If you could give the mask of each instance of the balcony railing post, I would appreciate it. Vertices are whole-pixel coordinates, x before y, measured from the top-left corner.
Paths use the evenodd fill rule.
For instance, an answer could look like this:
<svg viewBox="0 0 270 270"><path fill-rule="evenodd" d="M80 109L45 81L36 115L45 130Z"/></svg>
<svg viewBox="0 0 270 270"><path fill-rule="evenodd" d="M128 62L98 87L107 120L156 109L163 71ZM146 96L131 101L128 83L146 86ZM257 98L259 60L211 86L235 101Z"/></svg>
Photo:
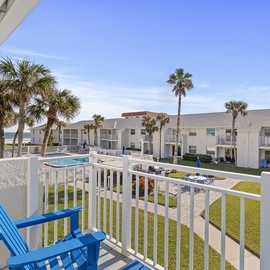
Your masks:
<svg viewBox="0 0 270 270"><path fill-rule="evenodd" d="M38 210L39 200L39 196L42 196L42 194L38 194L38 178L39 180L38 171L38 165L39 165L37 156L33 156L28 158L28 173L27 194L27 215L28 217L39 214ZM30 248L33 250L37 249L38 240L38 230L37 226L27 227L27 242Z"/></svg>
<svg viewBox="0 0 270 270"><path fill-rule="evenodd" d="M95 229L96 227L96 196L97 180L96 167L92 164L97 163L97 157L94 155L98 153L95 151L93 151L89 156L89 164L92 166L89 166L89 191L88 196L89 194L89 199L88 212L89 210L88 217L89 215L88 222L88 228L91 229Z"/></svg>
<svg viewBox="0 0 270 270"><path fill-rule="evenodd" d="M131 244L131 207L132 201L131 203L132 197L132 176L129 172L129 169L131 169L131 165L127 156L123 156L123 176L122 197L123 198L122 205L122 254L127 255L129 248L130 250Z"/></svg>
<svg viewBox="0 0 270 270"><path fill-rule="evenodd" d="M269 192L270 188L270 173L268 172L262 172L261 177L261 221L260 242L260 270L264 270L269 269L270 261L269 251L270 249L270 232L269 228L270 220L269 210L270 200Z"/></svg>

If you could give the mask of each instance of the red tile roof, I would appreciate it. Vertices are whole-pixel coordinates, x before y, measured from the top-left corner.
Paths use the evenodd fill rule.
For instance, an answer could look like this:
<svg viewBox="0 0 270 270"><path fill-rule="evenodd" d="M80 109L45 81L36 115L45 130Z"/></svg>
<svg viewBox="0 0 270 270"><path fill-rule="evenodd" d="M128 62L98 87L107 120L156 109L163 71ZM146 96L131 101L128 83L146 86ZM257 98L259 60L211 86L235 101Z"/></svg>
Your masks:
<svg viewBox="0 0 270 270"><path fill-rule="evenodd" d="M122 113L122 117L130 117L145 116L150 116L155 117L159 114L155 112L145 111L140 111L138 112L130 112Z"/></svg>

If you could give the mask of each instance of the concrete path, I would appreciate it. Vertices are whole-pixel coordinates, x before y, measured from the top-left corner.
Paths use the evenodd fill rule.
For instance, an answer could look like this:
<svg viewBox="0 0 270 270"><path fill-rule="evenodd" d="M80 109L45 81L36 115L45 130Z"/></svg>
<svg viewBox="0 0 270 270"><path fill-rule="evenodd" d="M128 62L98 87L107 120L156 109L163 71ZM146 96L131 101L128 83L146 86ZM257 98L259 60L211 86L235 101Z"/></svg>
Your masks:
<svg viewBox="0 0 270 270"><path fill-rule="evenodd" d="M236 269L240 269L240 248L239 244L230 238L226 236L226 245L225 256L226 260L232 264ZM221 235L220 231L213 226L209 224L209 245L218 252L221 253L220 246L221 248ZM245 256L244 269L247 270L255 270L260 269L260 262L259 258L250 253L249 251L245 250ZM203 240L204 238L204 229L205 223L203 218L199 216L195 218L194 223L194 229L195 233L199 235Z"/></svg>

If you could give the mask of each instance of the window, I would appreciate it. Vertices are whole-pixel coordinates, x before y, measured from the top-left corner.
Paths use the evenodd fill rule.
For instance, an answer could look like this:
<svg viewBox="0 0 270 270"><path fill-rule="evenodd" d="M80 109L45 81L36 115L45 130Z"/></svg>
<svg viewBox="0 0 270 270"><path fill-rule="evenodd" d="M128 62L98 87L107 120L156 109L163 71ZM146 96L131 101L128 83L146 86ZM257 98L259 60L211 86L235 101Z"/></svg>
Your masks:
<svg viewBox="0 0 270 270"><path fill-rule="evenodd" d="M207 156L208 155L215 156L215 149L213 148L207 148L206 151Z"/></svg>
<svg viewBox="0 0 270 270"><path fill-rule="evenodd" d="M270 161L270 151L265 151L265 159L268 161Z"/></svg>
<svg viewBox="0 0 270 270"><path fill-rule="evenodd" d="M207 128L206 131L206 135L209 136L215 136L215 128Z"/></svg>
<svg viewBox="0 0 270 270"><path fill-rule="evenodd" d="M33 129L33 134L35 134L35 131Z"/></svg>
<svg viewBox="0 0 270 270"><path fill-rule="evenodd" d="M189 132L189 136L197 136L196 130L194 129L190 129Z"/></svg>
<svg viewBox="0 0 270 270"><path fill-rule="evenodd" d="M136 143L132 142L131 141L130 146L132 149L135 148L135 144Z"/></svg>
<svg viewBox="0 0 270 270"><path fill-rule="evenodd" d="M265 135L266 137L270 137L270 129L265 129Z"/></svg>
<svg viewBox="0 0 270 270"><path fill-rule="evenodd" d="M189 153L195 154L196 152L196 146L189 146Z"/></svg>
<svg viewBox="0 0 270 270"><path fill-rule="evenodd" d="M34 136L32 139L33 143L34 141Z"/></svg>
<svg viewBox="0 0 270 270"><path fill-rule="evenodd" d="M135 135L135 129L131 129L131 135Z"/></svg>
<svg viewBox="0 0 270 270"><path fill-rule="evenodd" d="M39 134L41 134L41 130L40 129Z"/></svg>
<svg viewBox="0 0 270 270"><path fill-rule="evenodd" d="M141 135L146 135L146 130L145 129L141 129Z"/></svg>

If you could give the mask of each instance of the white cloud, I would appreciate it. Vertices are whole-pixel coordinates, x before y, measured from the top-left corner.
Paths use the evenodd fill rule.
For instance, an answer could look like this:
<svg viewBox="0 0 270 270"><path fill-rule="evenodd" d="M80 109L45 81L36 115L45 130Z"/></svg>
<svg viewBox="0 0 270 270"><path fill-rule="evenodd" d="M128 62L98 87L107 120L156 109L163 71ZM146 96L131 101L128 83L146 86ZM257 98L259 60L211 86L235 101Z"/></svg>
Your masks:
<svg viewBox="0 0 270 270"><path fill-rule="evenodd" d="M28 56L33 56L47 58L59 60L64 60L67 58L52 55L35 52L21 49L8 47L4 46L3 45L0 49L0 51L11 54L18 55L23 56L21 55ZM13 58L21 59L23 58L19 57L13 56Z"/></svg>

